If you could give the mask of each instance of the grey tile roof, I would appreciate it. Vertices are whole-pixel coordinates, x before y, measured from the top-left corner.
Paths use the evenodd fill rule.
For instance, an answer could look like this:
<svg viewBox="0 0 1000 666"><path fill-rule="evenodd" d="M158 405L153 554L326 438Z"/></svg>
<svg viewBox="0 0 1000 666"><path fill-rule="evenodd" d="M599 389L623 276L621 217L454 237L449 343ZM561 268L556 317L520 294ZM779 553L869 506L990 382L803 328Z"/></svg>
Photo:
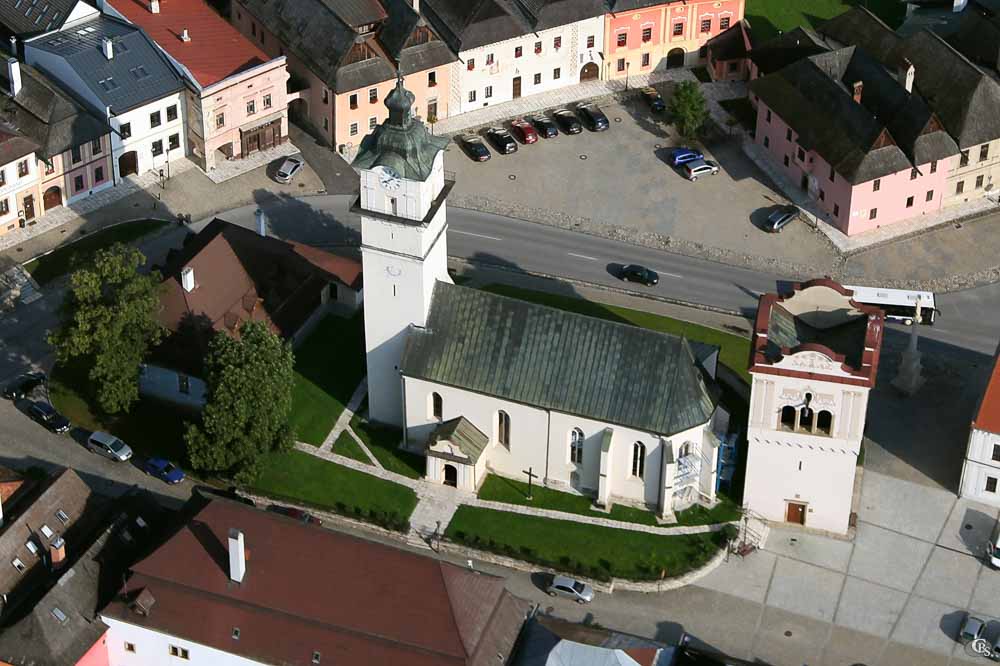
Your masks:
<svg viewBox="0 0 1000 666"><path fill-rule="evenodd" d="M881 64L858 47L845 47L800 60L774 73L753 81L749 88L795 130L799 144L818 153L843 177L853 184L865 182L955 154L959 150L921 97L915 94L908 94L899 82ZM860 103L854 102L852 90L855 81L864 84Z"/></svg>
<svg viewBox="0 0 1000 666"><path fill-rule="evenodd" d="M12 35L22 38L61 28L67 18L80 0L45 0L41 2L29 0L18 2L14 0L1 0L0 5L0 21L7 36Z"/></svg>
<svg viewBox="0 0 1000 666"><path fill-rule="evenodd" d="M416 43L411 41L415 31L422 27L430 30L425 19L417 14L406 0L383 0L389 14L388 19L377 37L388 55L398 63L399 71L403 76L437 67L455 61L457 58L443 41L435 38L431 41L424 43Z"/></svg>
<svg viewBox="0 0 1000 666"><path fill-rule="evenodd" d="M827 51L829 47L822 37L807 27L797 27L759 45L754 45L749 55L761 75L770 74L788 65L807 57Z"/></svg>
<svg viewBox="0 0 1000 666"><path fill-rule="evenodd" d="M150 38L140 29L123 21L106 16L101 16L75 25L68 29L42 36L30 42L31 47L60 56L84 82L95 96L115 114L120 114L183 89L183 81ZM102 39L106 36L113 40L114 57L110 60L104 57L102 50ZM140 65L146 76L135 73ZM47 72L50 76L55 77L53 72Z"/></svg>
<svg viewBox="0 0 1000 666"><path fill-rule="evenodd" d="M347 26L357 27L378 22L386 18L386 10L380 5L378 0L319 0L323 5L336 14Z"/></svg>
<svg viewBox="0 0 1000 666"><path fill-rule="evenodd" d="M543 408L668 436L709 421L715 406L715 387L708 384L685 339L628 325L589 317L465 287L440 282L435 285L426 329L411 329L400 366L403 375Z"/></svg>
<svg viewBox="0 0 1000 666"><path fill-rule="evenodd" d="M0 165L5 165L10 163L34 152L39 148L38 144L29 138L25 136L13 126L5 122L0 122Z"/></svg>
<svg viewBox="0 0 1000 666"><path fill-rule="evenodd" d="M448 441L455 445L474 463L478 460L489 443L489 438L474 425L463 416L461 416L442 423L433 430L427 441L428 447L440 441Z"/></svg>
<svg viewBox="0 0 1000 666"><path fill-rule="evenodd" d="M970 8L968 11L962 12L953 33L947 36L948 43L972 61L994 71L1000 70L1000 21L996 16Z"/></svg>
<svg viewBox="0 0 1000 666"><path fill-rule="evenodd" d="M108 123L89 111L67 91L53 82L41 72L23 63L20 65L22 88L15 97L4 96L0 105L4 119L39 145L38 156L47 159L110 133ZM0 75L0 87L9 91L9 82L5 70Z"/></svg>

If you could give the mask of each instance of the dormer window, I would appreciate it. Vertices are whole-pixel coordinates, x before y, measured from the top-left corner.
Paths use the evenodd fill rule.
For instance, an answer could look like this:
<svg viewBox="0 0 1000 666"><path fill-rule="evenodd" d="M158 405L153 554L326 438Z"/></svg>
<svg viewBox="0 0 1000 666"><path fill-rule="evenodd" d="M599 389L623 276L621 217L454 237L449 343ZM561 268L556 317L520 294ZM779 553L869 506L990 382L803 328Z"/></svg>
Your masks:
<svg viewBox="0 0 1000 666"><path fill-rule="evenodd" d="M40 528L41 533L48 539L52 539L55 533L49 528L47 524L43 524Z"/></svg>

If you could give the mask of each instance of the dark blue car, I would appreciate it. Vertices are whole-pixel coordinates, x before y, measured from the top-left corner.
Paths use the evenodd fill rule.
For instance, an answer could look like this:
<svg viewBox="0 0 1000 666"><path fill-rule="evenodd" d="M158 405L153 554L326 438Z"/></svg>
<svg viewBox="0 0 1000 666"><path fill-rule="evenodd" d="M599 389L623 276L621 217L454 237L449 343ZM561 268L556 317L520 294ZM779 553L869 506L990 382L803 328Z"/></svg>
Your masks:
<svg viewBox="0 0 1000 666"><path fill-rule="evenodd" d="M144 469L147 474L154 476L171 485L179 483L184 480L185 476L182 470L173 463L163 458L151 458L146 461Z"/></svg>
<svg viewBox="0 0 1000 666"><path fill-rule="evenodd" d="M670 155L670 163L674 166L679 166L688 162L703 159L703 154L693 148L680 147L675 149L674 149Z"/></svg>

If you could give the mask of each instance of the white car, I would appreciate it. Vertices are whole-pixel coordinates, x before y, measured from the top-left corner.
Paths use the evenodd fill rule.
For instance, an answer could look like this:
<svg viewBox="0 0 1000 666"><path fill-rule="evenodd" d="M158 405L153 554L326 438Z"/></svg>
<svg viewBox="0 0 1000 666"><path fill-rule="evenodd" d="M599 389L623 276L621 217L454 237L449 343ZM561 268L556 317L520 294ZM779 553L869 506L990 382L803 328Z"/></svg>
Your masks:
<svg viewBox="0 0 1000 666"><path fill-rule="evenodd" d="M717 175L720 170L719 165L715 162L711 160L694 160L683 165L684 171L688 179L695 182L700 176L707 175Z"/></svg>
<svg viewBox="0 0 1000 666"><path fill-rule="evenodd" d="M120 439L109 433L99 431L95 431L88 437L88 448L116 461L123 462L128 461L133 455L131 448Z"/></svg>
<svg viewBox="0 0 1000 666"><path fill-rule="evenodd" d="M280 183L286 184L290 184L299 171L304 167L304 160L300 157L294 156L286 158L278 170L275 176L275 180Z"/></svg>

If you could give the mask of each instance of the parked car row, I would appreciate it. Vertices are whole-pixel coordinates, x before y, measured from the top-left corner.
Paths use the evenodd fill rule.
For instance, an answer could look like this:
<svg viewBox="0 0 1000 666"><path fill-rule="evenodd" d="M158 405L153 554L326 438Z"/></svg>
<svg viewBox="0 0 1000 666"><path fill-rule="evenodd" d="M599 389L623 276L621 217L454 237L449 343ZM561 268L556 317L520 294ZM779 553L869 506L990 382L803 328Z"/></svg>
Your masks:
<svg viewBox="0 0 1000 666"><path fill-rule="evenodd" d="M540 113L513 120L509 129L501 126L489 127L484 134L486 141L478 135L471 133L464 133L456 137L455 141L472 160L483 163L492 157L487 141L499 154L511 154L517 152L519 144L528 145L536 143L542 138L554 138L561 132L565 134L580 134L585 126L591 131L598 132L607 130L610 125L607 117L596 104L587 103L576 106L576 112L566 108L554 110L551 117Z"/></svg>
<svg viewBox="0 0 1000 666"><path fill-rule="evenodd" d="M100 431L94 431L89 434L86 441L87 450L100 454L116 462L126 462L133 458L133 451L124 441L112 434ZM70 420L55 409L48 399L31 399L27 409L29 416L50 431L57 434L67 434L73 426ZM47 378L44 372L29 372L18 376L3 387L2 396L15 402L36 398L32 394L38 389L46 384ZM175 464L163 458L154 457L146 460L142 466L144 472L169 484L179 483L185 479L184 472Z"/></svg>
<svg viewBox="0 0 1000 666"><path fill-rule="evenodd" d="M706 175L717 175L720 170L719 165L712 160L706 160L701 152L693 148L683 147L677 147L670 152L669 161L672 166L681 168L683 175L693 182L697 181L699 177Z"/></svg>

